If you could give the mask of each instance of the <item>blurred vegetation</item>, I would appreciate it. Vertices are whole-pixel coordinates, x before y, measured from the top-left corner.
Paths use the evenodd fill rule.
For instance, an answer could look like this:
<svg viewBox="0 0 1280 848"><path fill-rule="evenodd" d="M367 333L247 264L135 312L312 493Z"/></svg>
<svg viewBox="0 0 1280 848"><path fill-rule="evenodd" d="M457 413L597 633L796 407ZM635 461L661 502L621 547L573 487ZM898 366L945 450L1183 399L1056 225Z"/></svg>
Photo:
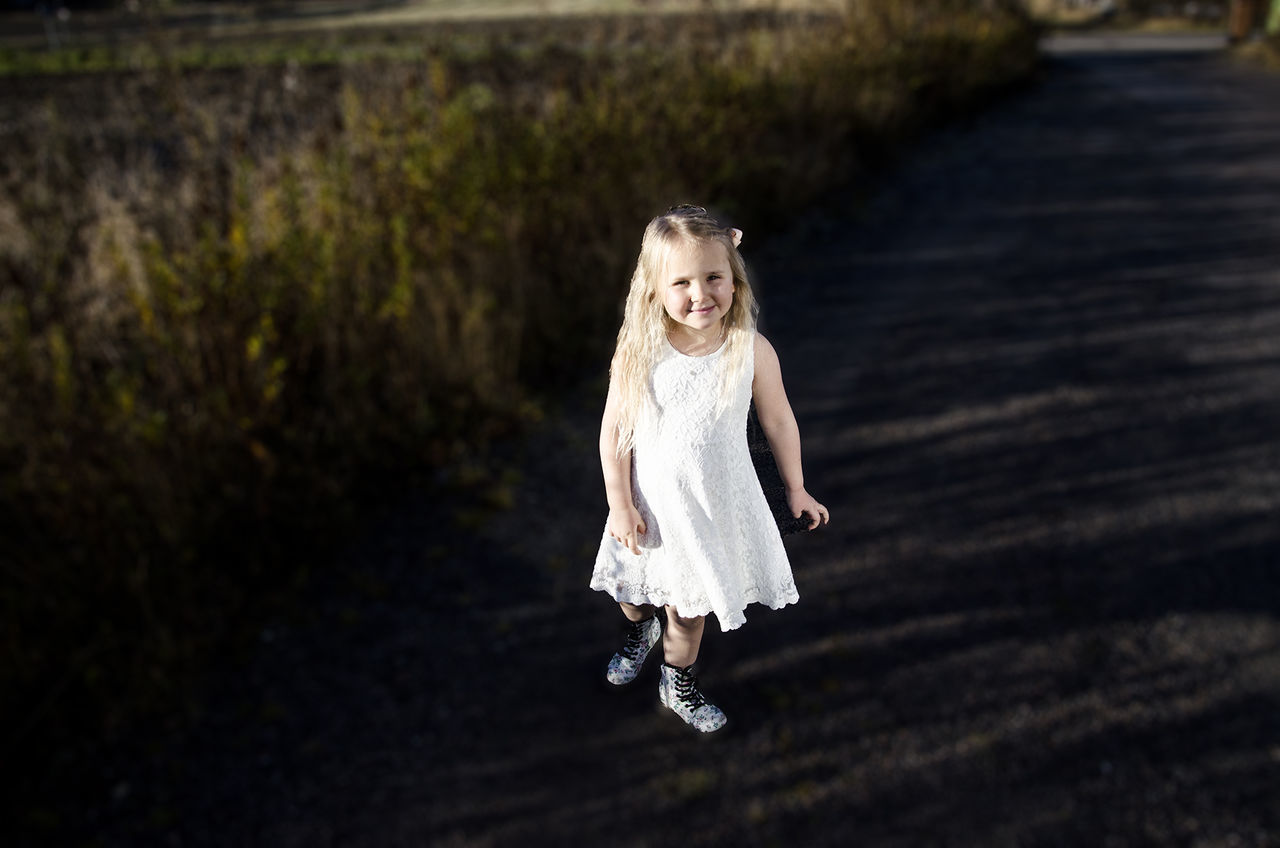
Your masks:
<svg viewBox="0 0 1280 848"><path fill-rule="evenodd" d="M81 56L72 75L22 77L0 117L6 143L0 190L0 706L7 763L52 762L51 749L181 707L194 675L244 634L261 604L287 595L324 561L319 551L387 487L477 485L486 445L526 423L558 388L605 364L643 223L675 200L712 200L752 232L771 226L918 131L1028 74L1036 60L1035 34L1024 18L1003 5L941 0L866 0L842 17L791 15L633 17L506 37L498 30L448 44L402 40L339 63L319 45L217 47L195 55L154 42L132 68ZM40 70L42 61L8 55L8 67Z"/></svg>
<svg viewBox="0 0 1280 848"><path fill-rule="evenodd" d="M1233 54L1238 58L1251 65L1273 71L1280 71L1280 33L1242 42L1233 48Z"/></svg>
<svg viewBox="0 0 1280 848"><path fill-rule="evenodd" d="M1254 59L1263 66L1274 71L1280 71L1280 35L1268 37L1259 43Z"/></svg>

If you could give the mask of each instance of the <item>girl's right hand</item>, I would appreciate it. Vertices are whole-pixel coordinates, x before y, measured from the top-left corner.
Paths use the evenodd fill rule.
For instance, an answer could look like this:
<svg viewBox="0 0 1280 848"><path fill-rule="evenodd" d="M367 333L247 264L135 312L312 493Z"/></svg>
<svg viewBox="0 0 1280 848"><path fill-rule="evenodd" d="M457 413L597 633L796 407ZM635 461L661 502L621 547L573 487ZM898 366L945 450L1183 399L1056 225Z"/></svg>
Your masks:
<svg viewBox="0 0 1280 848"><path fill-rule="evenodd" d="M622 509L611 509L608 518L607 527L609 535L629 549L634 555L640 555L640 550L638 544L639 537L645 533L647 528L638 510L632 505Z"/></svg>

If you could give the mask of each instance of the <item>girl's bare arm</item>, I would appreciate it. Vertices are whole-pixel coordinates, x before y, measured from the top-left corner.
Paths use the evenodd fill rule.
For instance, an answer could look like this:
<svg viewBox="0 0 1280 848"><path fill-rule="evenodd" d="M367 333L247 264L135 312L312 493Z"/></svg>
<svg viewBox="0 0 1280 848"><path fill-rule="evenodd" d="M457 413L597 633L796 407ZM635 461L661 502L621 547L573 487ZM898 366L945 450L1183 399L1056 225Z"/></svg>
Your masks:
<svg viewBox="0 0 1280 848"><path fill-rule="evenodd" d="M761 334L755 336L755 366L752 390L758 418L774 455L786 492L789 507L794 517L799 518L803 513L809 517L811 530L830 520L826 507L816 501L805 489L801 458L801 447L798 426L786 395L779 360L773 347Z"/></svg>
<svg viewBox="0 0 1280 848"><path fill-rule="evenodd" d="M646 530L644 522L634 504L631 489L631 451L618 455L618 408L620 397L615 384L611 381L601 425L599 447L607 500L609 507L608 529L610 536L625 545L635 554L639 554L638 539Z"/></svg>

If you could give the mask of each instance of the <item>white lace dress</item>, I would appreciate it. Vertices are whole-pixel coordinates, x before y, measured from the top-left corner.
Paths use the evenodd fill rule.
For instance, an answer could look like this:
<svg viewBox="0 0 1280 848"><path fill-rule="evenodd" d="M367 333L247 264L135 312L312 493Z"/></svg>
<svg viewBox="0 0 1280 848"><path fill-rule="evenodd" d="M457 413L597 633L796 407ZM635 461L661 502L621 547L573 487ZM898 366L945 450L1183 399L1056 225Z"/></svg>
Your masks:
<svg viewBox="0 0 1280 848"><path fill-rule="evenodd" d="M653 368L650 385L657 412L637 426L631 473L633 499L646 525L638 556L604 532L590 586L623 602L674 606L682 617L715 614L723 630L733 630L745 623L744 608L758 601L776 610L799 599L783 544L750 458L746 426L755 363L749 354L729 408L716 415L724 347L704 357L687 356L668 346L668 354Z"/></svg>

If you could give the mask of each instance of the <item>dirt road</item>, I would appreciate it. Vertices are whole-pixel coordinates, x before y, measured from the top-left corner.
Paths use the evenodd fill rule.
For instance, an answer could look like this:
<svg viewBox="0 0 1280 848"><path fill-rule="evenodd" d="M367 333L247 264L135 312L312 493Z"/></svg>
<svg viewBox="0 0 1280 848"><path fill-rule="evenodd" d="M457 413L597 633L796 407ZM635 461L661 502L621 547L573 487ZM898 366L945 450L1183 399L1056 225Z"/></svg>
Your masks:
<svg viewBox="0 0 1280 848"><path fill-rule="evenodd" d="M1089 846L1280 845L1280 241L1280 80L1236 68L1205 45L1057 45L1039 83L980 117L930 139L881 184L868 206L838 197L781 235L746 234L767 318L804 434L809 489L832 508L830 528L788 540L802 603L779 613L757 608L743 629L723 636L711 622L703 656L703 687L731 716L725 732L702 739L656 707L654 668L627 692L608 692L601 679L619 617L606 599L584 588L605 515L593 442L602 386L569 403L530 445L516 508L470 531L446 530L437 505L411 504L350 553L346 575L315 591L312 622L264 631L260 655L243 674L222 681L196 734L113 768L114 795L90 802L91 828L108 843L201 846L640 845Z"/></svg>

